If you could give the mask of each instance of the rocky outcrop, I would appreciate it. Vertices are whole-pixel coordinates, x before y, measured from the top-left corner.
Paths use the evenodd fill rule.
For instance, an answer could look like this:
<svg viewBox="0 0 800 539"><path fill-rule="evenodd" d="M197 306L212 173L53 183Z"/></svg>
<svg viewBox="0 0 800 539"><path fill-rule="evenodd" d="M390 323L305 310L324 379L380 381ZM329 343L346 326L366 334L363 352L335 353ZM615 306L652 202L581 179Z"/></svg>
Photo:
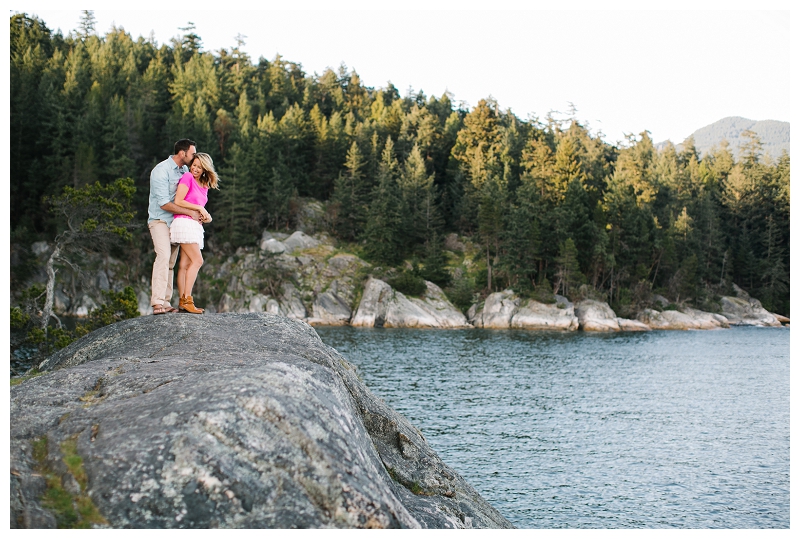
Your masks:
<svg viewBox="0 0 800 539"><path fill-rule="evenodd" d="M283 253L287 250L285 244L274 238L270 238L261 242L261 249L272 253L279 254Z"/></svg>
<svg viewBox="0 0 800 539"><path fill-rule="evenodd" d="M725 317L715 313L710 313L686 307L680 311L674 310L665 310L660 312L652 309L645 309L637 315L637 319L652 329L675 330L687 330L691 329L704 330L725 328L729 327L728 321Z"/></svg>
<svg viewBox="0 0 800 539"><path fill-rule="evenodd" d="M621 318L616 318L619 325L620 331L649 331L652 329L644 323L637 320L633 320Z"/></svg>
<svg viewBox="0 0 800 539"><path fill-rule="evenodd" d="M64 522L64 514L41 499L47 489L56 489L86 510L75 524L117 528L459 528L472 527L507 528L512 526L433 451L420 431L363 386L350 362L320 340L312 328L301 322L263 313L150 316L127 320L95 331L58 352L39 366L45 373L10 388L11 527L47 528Z"/></svg>
<svg viewBox="0 0 800 539"><path fill-rule="evenodd" d="M334 292L330 291L326 291L315 298L313 306L313 317L307 320L310 325L344 325L348 324L352 315L352 311L346 302Z"/></svg>
<svg viewBox="0 0 800 539"><path fill-rule="evenodd" d="M227 293L223 294L217 306L209 305L206 312L213 313L252 312L259 313L263 312L280 315L299 320L307 320L307 311L300 295L296 288L290 283L283 283L282 292L277 298L247 289L238 299Z"/></svg>
<svg viewBox="0 0 800 539"><path fill-rule="evenodd" d="M508 289L503 291L490 294L484 301L482 308L479 308L470 321L476 328L495 329L509 329L511 325L511 320L519 307L520 299L512 290Z"/></svg>
<svg viewBox="0 0 800 539"><path fill-rule="evenodd" d="M611 331L615 332L621 330L620 324L616 315L607 303L589 299L585 299L576 303L575 308L575 313L578 319L580 330L587 331L606 332Z"/></svg>
<svg viewBox="0 0 800 539"><path fill-rule="evenodd" d="M356 256L345 253L337 253L325 235L314 238L300 231L291 234L263 231L260 251L242 248L224 261L210 259L201 271L201 277L211 276L215 279L226 283L225 290L217 303L209 305L208 312L268 312L306 321L314 325L340 325L348 323L352 313L359 270L369 265ZM280 292L275 294L275 280L281 281Z"/></svg>
<svg viewBox="0 0 800 539"><path fill-rule="evenodd" d="M262 234L260 245L261 250L269 251L276 254L287 253L291 253L296 250L309 249L318 246L321 242L299 230L288 236L278 233L272 233L265 230Z"/></svg>
<svg viewBox="0 0 800 539"><path fill-rule="evenodd" d="M464 315L449 302L441 289L433 283L426 281L426 291L421 298L407 297L399 291L395 291L389 284L381 280L370 277L365 285L360 304L351 322L351 326L364 327L444 328L461 328L470 327Z"/></svg>
<svg viewBox="0 0 800 539"><path fill-rule="evenodd" d="M775 313L771 313L780 323L786 326L788 326L790 322L789 318L779 314Z"/></svg>
<svg viewBox="0 0 800 539"><path fill-rule="evenodd" d="M542 303L532 300L523 301L511 320L510 327L517 329L574 331L578 329L578 319L575 315L573 303L563 296L556 296L556 303L548 304Z"/></svg>
<svg viewBox="0 0 800 539"><path fill-rule="evenodd" d="M530 299L524 300L518 297L511 289L490 294L484 302L482 308L471 311L470 321L476 327L491 329L519 329L573 331L578 329L578 320L574 312L574 305L566 298L562 296L556 296L556 302L552 304L541 303Z"/></svg>
<svg viewBox="0 0 800 539"><path fill-rule="evenodd" d="M759 300L751 297L744 290L733 284L737 297L723 296L720 301L722 314L728 320L731 325L742 326L761 326L778 327L783 325L776 315L764 309Z"/></svg>
<svg viewBox="0 0 800 539"><path fill-rule="evenodd" d="M297 230L282 243L286 246L288 252L292 252L299 249L309 249L317 246L321 243L312 237L307 235L304 232Z"/></svg>

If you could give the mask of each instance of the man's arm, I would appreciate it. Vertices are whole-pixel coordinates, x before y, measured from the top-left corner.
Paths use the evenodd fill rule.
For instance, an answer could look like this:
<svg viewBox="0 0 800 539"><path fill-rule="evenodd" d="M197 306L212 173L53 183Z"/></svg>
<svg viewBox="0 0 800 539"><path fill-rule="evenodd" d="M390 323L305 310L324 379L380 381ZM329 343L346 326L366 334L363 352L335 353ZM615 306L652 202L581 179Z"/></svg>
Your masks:
<svg viewBox="0 0 800 539"><path fill-rule="evenodd" d="M193 220L200 221L201 214L196 210L185 208L179 206L173 202L168 202L165 204L161 205L161 208L166 211L175 214L181 214L190 216Z"/></svg>
<svg viewBox="0 0 800 539"><path fill-rule="evenodd" d="M150 183L151 195L162 209L170 213L188 215L196 221L200 221L200 213L196 211L180 207L173 202L169 192L169 174L167 170L156 167L151 173Z"/></svg>

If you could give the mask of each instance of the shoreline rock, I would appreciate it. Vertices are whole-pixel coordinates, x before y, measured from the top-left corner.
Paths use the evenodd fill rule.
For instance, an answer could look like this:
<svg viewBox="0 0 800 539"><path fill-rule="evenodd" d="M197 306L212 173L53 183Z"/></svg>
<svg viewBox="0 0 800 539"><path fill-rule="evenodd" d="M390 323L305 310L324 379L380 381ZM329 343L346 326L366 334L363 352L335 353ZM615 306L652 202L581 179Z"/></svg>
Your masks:
<svg viewBox="0 0 800 539"><path fill-rule="evenodd" d="M751 297L742 289L735 285L734 289L737 294L737 297L725 296L721 298L722 313L728 320L730 325L778 327L782 325L782 321L774 314L764 309L759 300ZM788 323L789 319L785 317L781 316Z"/></svg>
<svg viewBox="0 0 800 539"><path fill-rule="evenodd" d="M490 294L484 301L483 307L478 310L471 321L474 327L486 329L509 329L511 324L511 320L518 309L520 300L512 290L508 289L503 291Z"/></svg>
<svg viewBox="0 0 800 539"><path fill-rule="evenodd" d="M661 312L650 309L646 309L638 314L637 319L641 322L647 325L652 329L675 330L706 330L728 328L729 324L725 317L715 313L709 313L689 308L683 308L683 311L669 310L661 311Z"/></svg>
<svg viewBox="0 0 800 539"><path fill-rule="evenodd" d="M573 331L578 330L578 320L574 312L574 305L566 298L562 296L556 296L556 302L552 304L546 304L530 299L522 300L512 290L508 289L503 291L494 293L488 296L479 310L477 306L470 310L469 317L470 322L477 328L492 329L515 329L538 330Z"/></svg>
<svg viewBox="0 0 800 539"><path fill-rule="evenodd" d="M376 327L450 329L471 327L464 315L449 302L441 289L432 282L426 281L426 291L422 298L407 297L384 281L370 277L365 285L360 303L350 323L353 327Z"/></svg>
<svg viewBox="0 0 800 539"><path fill-rule="evenodd" d="M315 298L313 305L313 316L306 321L311 325L327 325L336 326L348 324L352 315L352 311L345 301L335 293L331 291L326 291Z"/></svg>
<svg viewBox="0 0 800 539"><path fill-rule="evenodd" d="M369 263L350 253L338 252L331 238L322 232L312 236L299 229L291 233L263 231L261 238L253 248L241 247L225 258L210 256L199 285L198 302L210 313L227 313L266 312L304 321L315 326L395 327L512 329L570 331L646 331L650 329L715 329L733 326L789 326L789 318L768 311L739 287L732 285L736 295L721 298L722 314L709 313L685 307L674 310L656 310L670 307L669 299L654 293L652 299L659 307L638 312L631 320L618 317L607 303L589 300L573 303L563 296L557 296L553 304L522 298L510 289L490 294L483 302L472 306L465 316L453 306L441 289L431 283L421 298L412 298L396 292L386 283L385 297L362 306L358 303L358 289L375 280L360 281L370 268ZM56 286L54 306L57 315L84 317L99 304L102 290L120 288L121 263L107 256L94 260L90 290L79 290L71 298L62 285ZM151 314L147 278L134 284L140 315ZM45 241L31 245L31 251L42 258L51 249ZM456 235L447 236L448 245L456 250L465 248ZM217 293L209 289L209 276Z"/></svg>
<svg viewBox="0 0 800 539"><path fill-rule="evenodd" d="M578 329L578 319L574 311L574 304L562 296L556 296L556 303L552 304L541 303L531 299L522 302L519 308L512 318L510 326L512 329L543 330L574 331Z"/></svg>
<svg viewBox="0 0 800 539"><path fill-rule="evenodd" d="M620 331L651 331L652 329L650 326L637 320L633 320L621 318L616 318L619 325Z"/></svg>
<svg viewBox="0 0 800 539"><path fill-rule="evenodd" d="M264 313L234 314L176 315L130 319L97 330L56 353L39 365L44 373L11 388L11 527L55 528L57 513L39 501L46 487L41 472L56 474L75 496L87 498L107 523L95 526L117 528L509 528L514 527L432 451L422 433L360 383L353 366L335 350L324 344L308 324ZM82 485L62 461L69 446L79 455L86 482ZM36 466L32 443L44 439L49 455Z"/></svg>
<svg viewBox="0 0 800 539"><path fill-rule="evenodd" d="M618 318L614 312L607 303L589 299L585 299L576 303L575 312L578 319L580 329L583 331L602 332L616 332L621 330Z"/></svg>

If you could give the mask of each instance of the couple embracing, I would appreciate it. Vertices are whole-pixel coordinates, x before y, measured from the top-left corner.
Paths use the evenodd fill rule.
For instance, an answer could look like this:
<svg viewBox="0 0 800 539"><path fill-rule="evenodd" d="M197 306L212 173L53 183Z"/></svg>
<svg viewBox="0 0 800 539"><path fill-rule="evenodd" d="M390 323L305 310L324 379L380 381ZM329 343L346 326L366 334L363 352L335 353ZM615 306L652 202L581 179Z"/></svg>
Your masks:
<svg viewBox="0 0 800 539"><path fill-rule="evenodd" d="M218 189L219 180L211 158L207 153L197 153L195 142L188 139L181 139L174 144L174 154L154 167L151 173L148 215L148 227L153 241L156 257L153 265L151 303L154 315L184 311L195 314L202 314L204 310L195 306L191 291L203 262L202 252L204 235L203 224L211 222L212 218L205 208L209 188ZM181 253L178 271L178 290L180 295L179 310L171 306L174 268L179 249Z"/></svg>

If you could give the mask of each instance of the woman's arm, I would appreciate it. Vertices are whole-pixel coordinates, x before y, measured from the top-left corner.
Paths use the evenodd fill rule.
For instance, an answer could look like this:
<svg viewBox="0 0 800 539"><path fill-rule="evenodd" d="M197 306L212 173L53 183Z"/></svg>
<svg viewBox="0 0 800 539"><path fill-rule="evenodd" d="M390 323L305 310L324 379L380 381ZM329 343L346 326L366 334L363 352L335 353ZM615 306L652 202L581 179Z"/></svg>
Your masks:
<svg viewBox="0 0 800 539"><path fill-rule="evenodd" d="M186 201L185 198L188 193L188 185L179 182L176 191L174 203L180 207L198 211L202 216L204 221L211 222L211 217L203 206L191 203Z"/></svg>

